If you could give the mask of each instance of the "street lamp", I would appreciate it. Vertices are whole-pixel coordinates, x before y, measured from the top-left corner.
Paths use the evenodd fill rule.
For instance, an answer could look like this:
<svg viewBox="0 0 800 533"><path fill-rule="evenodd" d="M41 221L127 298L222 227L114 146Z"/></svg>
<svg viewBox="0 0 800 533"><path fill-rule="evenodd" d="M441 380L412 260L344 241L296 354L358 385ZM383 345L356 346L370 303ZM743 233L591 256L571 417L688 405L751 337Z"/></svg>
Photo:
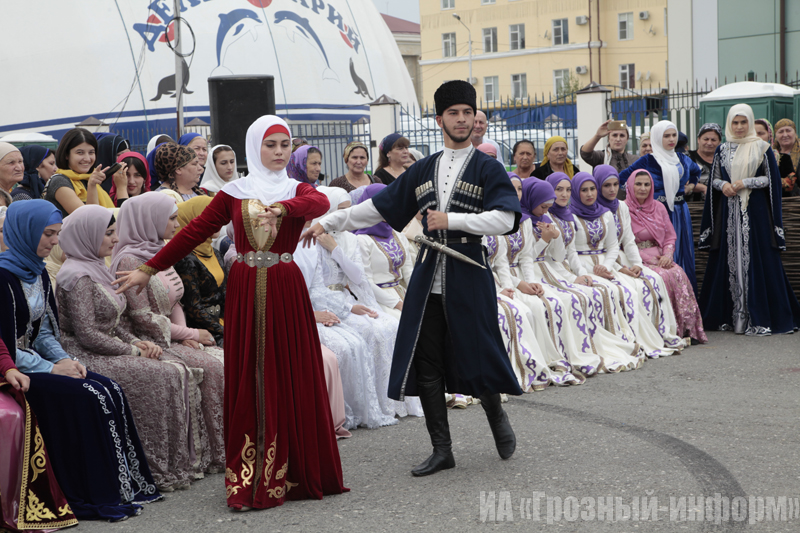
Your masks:
<svg viewBox="0 0 800 533"><path fill-rule="evenodd" d="M459 15L453 12L452 16L456 19L467 29L468 33L469 59L468 57L469 69L469 76L468 80L471 85L473 84L472 77L472 47L471 32L469 27L464 23Z"/></svg>

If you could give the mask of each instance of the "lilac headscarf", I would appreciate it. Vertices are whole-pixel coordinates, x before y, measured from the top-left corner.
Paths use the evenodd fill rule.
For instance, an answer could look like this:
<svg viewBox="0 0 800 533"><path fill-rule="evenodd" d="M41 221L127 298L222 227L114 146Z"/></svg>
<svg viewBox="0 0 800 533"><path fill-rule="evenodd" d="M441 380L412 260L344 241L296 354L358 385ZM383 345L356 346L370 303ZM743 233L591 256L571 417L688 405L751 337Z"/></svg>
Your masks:
<svg viewBox="0 0 800 533"><path fill-rule="evenodd" d="M114 249L110 270L113 275L117 272L122 256L131 255L142 261L147 262L164 247L163 236L170 216L177 211L177 205L171 196L157 192L147 192L126 200L120 209L118 217L119 241Z"/></svg>
<svg viewBox="0 0 800 533"><path fill-rule="evenodd" d="M514 172L507 171L508 176L511 180L515 179L521 182L523 181L520 177L519 175Z"/></svg>
<svg viewBox="0 0 800 533"><path fill-rule="evenodd" d="M549 213L566 222L574 222L574 219L570 205L565 206L561 206L555 201L553 205L550 209ZM560 172L551 173L546 179L547 184L548 183L555 189L561 181L566 180L571 183L572 181L566 173Z"/></svg>
<svg viewBox="0 0 800 533"><path fill-rule="evenodd" d="M125 304L124 296L116 294L116 287L111 284L116 280L106 266L104 258L98 257L98 253L112 218L112 212L108 209L98 205L85 205L78 208L65 219L59 239L59 243L67 257L57 275L56 280L59 287L69 292L73 290L77 282L84 276L89 276L91 280L104 287L109 294L114 298L122 308Z"/></svg>
<svg viewBox="0 0 800 533"><path fill-rule="evenodd" d="M286 169L289 177L302 183L312 183L308 180L307 169L308 150L312 148L319 150L317 147L309 145L304 145L299 148L291 155L290 160ZM318 183L314 182L311 186L317 187Z"/></svg>
<svg viewBox="0 0 800 533"><path fill-rule="evenodd" d="M615 168L609 165L603 164L595 167L593 173L595 179L598 185L598 192L597 203L607 208L613 212L611 213L616 213L618 208L619 203L618 199L608 200L602 195L602 189L604 182L610 178L617 178L619 181L619 173Z"/></svg>
<svg viewBox="0 0 800 533"><path fill-rule="evenodd" d="M392 228L387 222L383 221L370 227L357 230L353 233L360 234L371 235L380 239L387 239L392 237ZM360 204L365 202L373 197L388 186L384 184L372 184L365 187L362 195L358 202Z"/></svg>
<svg viewBox="0 0 800 533"><path fill-rule="evenodd" d="M586 172L577 172L572 180L571 207L572 213L583 219L591 221L601 216L610 209L601 205L596 201L588 206L582 203L580 197L580 189L583 183L590 181L597 186L597 182L593 176ZM596 195L600 195L599 187Z"/></svg>
<svg viewBox="0 0 800 533"><path fill-rule="evenodd" d="M556 195L553 186L549 183L535 178L533 179L527 179L522 182L522 196L520 201L522 213L520 224L530 218L533 225L539 222L551 223L552 221L547 215L537 216L533 215L532 211L542 204L551 201L555 204Z"/></svg>

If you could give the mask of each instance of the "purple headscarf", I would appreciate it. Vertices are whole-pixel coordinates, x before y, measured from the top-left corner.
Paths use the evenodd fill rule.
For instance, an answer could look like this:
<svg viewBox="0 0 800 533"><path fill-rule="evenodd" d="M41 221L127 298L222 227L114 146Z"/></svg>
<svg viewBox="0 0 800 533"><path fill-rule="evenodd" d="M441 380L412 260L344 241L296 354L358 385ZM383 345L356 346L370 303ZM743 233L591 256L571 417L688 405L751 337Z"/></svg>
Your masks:
<svg viewBox="0 0 800 533"><path fill-rule="evenodd" d="M360 234L371 235L380 239L387 239L393 237L391 225L384 221L373 226L357 230L353 233ZM373 197L388 186L384 184L372 184L365 187L362 195L358 203L360 204L365 202Z"/></svg>
<svg viewBox="0 0 800 533"><path fill-rule="evenodd" d="M144 262L150 261L164 246L163 236L169 219L177 209L175 201L171 196L158 192L147 192L124 201L117 218L119 241L115 247L112 256L111 273L115 275L122 257L126 255L131 255Z"/></svg>
<svg viewBox="0 0 800 533"><path fill-rule="evenodd" d="M566 222L574 222L574 219L570 205L565 206L561 206L555 201L553 205L550 209L549 213ZM566 180L571 183L572 181L566 173L560 172L551 173L546 179L547 184L548 183L555 189L561 181Z"/></svg>
<svg viewBox="0 0 800 533"><path fill-rule="evenodd" d="M524 181L520 178L520 176L514 172L507 171L507 172L509 179L516 179L520 181L520 182Z"/></svg>
<svg viewBox="0 0 800 533"><path fill-rule="evenodd" d="M547 215L537 216L533 215L532 211L542 204L547 202L554 201L556 197L553 186L547 182L535 178L533 179L527 179L522 182L522 196L520 201L522 212L521 224L527 219L531 219L532 224L536 224L539 222L551 223L552 221Z"/></svg>
<svg viewBox="0 0 800 533"><path fill-rule="evenodd" d="M286 169L289 177L303 183L312 183L308 180L307 169L308 150L312 148L319 150L317 147L309 145L304 145L300 147L291 155L290 160ZM314 182L311 186L317 187L318 183Z"/></svg>
<svg viewBox="0 0 800 533"><path fill-rule="evenodd" d="M613 212L611 213L616 213L618 208L619 203L618 199L608 200L602 195L602 189L604 182L610 178L617 178L619 181L619 173L615 168L609 165L603 164L595 167L593 173L595 179L598 185L598 192L597 203L607 208Z"/></svg>
<svg viewBox="0 0 800 533"><path fill-rule="evenodd" d="M98 253L113 216L111 210L98 205L85 205L78 208L64 220L61 233L59 237L59 244L67 257L57 275L57 285L68 292L73 290L76 284L82 277L87 276L93 281L104 287L109 294L114 298L122 308L125 304L123 295L116 295L116 287L112 285L116 278L107 268L104 259L99 257Z"/></svg>
<svg viewBox="0 0 800 533"><path fill-rule="evenodd" d="M587 206L581 202L580 195L580 188L585 182L590 181L597 187L597 194L599 197L600 191L597 182L593 176L586 172L577 172L572 180L571 207L572 213L577 216L586 220L592 221L601 216L610 209L601 205L596 201Z"/></svg>

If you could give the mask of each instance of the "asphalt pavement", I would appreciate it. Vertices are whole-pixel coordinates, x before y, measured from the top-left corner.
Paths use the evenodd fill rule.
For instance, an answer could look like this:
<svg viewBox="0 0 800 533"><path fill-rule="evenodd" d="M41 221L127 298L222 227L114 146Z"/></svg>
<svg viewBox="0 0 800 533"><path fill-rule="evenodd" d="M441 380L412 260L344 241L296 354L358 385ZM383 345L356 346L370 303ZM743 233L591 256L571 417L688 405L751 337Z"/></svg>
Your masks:
<svg viewBox="0 0 800 533"><path fill-rule="evenodd" d="M712 332L707 345L690 347L680 355L649 361L638 371L592 377L585 384L512 397L505 406L517 436L517 451L508 462L499 459L481 406L449 411L456 468L425 478L412 478L409 470L431 453L423 418L406 418L390 428L354 430L352 439L339 441L347 494L311 501L289 502L278 508L237 514L226 507L223 474L211 475L185 490L167 494L163 501L147 505L141 515L119 523L83 522L72 531L126 533L162 531L173 533L201 531L308 532L327 531L366 532L396 531L467 532L521 531L606 532L737 531L799 532L800 520L800 334L756 338Z"/></svg>

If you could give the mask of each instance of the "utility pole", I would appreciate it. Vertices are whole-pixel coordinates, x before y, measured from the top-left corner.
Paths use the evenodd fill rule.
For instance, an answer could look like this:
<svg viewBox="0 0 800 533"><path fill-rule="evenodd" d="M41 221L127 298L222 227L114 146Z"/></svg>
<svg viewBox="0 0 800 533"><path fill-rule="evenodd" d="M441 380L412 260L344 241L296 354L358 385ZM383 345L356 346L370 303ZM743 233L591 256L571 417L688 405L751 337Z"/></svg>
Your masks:
<svg viewBox="0 0 800 533"><path fill-rule="evenodd" d="M180 36L180 27L178 19L180 16L180 0L174 0L173 5L174 13L173 18L175 65L175 80L176 88L175 92L176 98L177 126L177 135L176 142L182 134L184 122L183 117L183 104L182 100L183 78L183 71L182 42Z"/></svg>
<svg viewBox="0 0 800 533"><path fill-rule="evenodd" d="M457 19L468 31L468 48L469 46L468 54L469 76L468 81L471 85L473 84L472 69L472 46L471 31L469 27L464 23L459 15L453 12L453 17Z"/></svg>

